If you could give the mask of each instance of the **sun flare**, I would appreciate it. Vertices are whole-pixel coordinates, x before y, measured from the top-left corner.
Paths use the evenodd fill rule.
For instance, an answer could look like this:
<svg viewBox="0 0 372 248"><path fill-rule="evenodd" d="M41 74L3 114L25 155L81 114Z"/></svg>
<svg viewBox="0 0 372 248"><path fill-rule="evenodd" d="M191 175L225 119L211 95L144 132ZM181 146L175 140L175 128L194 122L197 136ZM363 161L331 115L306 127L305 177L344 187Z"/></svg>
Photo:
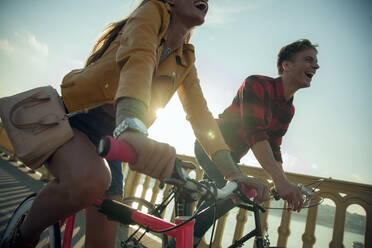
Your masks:
<svg viewBox="0 0 372 248"><path fill-rule="evenodd" d="M164 112L164 108L158 108L156 111L156 117L158 118L162 116L163 116L165 111Z"/></svg>

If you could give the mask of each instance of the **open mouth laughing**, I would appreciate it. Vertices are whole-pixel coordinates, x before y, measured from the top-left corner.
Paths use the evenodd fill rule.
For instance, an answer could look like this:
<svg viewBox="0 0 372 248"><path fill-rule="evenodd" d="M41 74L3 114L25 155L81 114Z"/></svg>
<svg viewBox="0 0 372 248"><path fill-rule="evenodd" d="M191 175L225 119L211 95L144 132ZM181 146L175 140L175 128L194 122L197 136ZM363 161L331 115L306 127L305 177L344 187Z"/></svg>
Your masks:
<svg viewBox="0 0 372 248"><path fill-rule="evenodd" d="M310 80L312 79L312 78L315 74L315 72L305 72L306 77Z"/></svg>

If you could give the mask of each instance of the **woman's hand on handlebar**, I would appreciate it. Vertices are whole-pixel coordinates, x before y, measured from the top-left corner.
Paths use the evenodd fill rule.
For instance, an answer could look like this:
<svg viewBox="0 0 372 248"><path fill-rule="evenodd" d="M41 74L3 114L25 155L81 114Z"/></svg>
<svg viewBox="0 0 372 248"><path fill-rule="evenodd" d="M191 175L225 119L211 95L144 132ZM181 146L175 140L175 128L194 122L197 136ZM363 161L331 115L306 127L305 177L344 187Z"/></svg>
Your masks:
<svg viewBox="0 0 372 248"><path fill-rule="evenodd" d="M161 180L167 177L170 177L173 171L174 166L176 157L176 152L174 148L167 144L158 142L147 137L140 133L133 131L129 130L119 135L118 140L120 141L124 141L128 143L132 146L136 153L136 162L133 164L129 164L129 167L133 170L143 173L147 175Z"/></svg>
<svg viewBox="0 0 372 248"><path fill-rule="evenodd" d="M234 181L236 181L244 184L248 189L252 189L252 188L256 190L256 194L254 198L254 202L258 204L259 204L270 199L269 190L268 186L265 184L260 180L252 177L248 177L241 174L237 174L230 177L229 180ZM232 200L235 202L235 199Z"/></svg>

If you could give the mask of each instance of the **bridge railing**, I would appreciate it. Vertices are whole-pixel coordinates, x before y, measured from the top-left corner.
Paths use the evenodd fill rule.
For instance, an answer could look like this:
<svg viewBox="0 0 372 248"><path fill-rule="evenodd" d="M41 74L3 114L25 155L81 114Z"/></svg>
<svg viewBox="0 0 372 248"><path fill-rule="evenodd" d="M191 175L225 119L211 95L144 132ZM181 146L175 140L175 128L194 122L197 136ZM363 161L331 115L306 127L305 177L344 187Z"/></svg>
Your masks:
<svg viewBox="0 0 372 248"><path fill-rule="evenodd" d="M364 247L372 247L372 186L368 185L337 180L327 179L320 186L319 190L314 196L311 205L317 205L320 197L330 199L334 203L336 211L333 226L333 233L328 247L344 247L343 240L345 231L346 211L349 206L356 204L362 207L366 214L364 238ZM125 190L125 196L135 196L146 197L153 203L157 202L169 190L169 186L165 188L165 191L159 189L160 182L130 170L126 167ZM314 247L316 240L315 231L318 213L318 206L310 208L307 212L305 230L302 236L302 247ZM276 241L276 245L281 246L286 246L288 240L291 236L291 232L290 227L292 212L283 211L280 225L277 231L279 236ZM242 237L244 226L247 221L247 212L241 209L236 217L235 231L231 241ZM218 222L213 242L213 247L222 247L222 239L224 238L225 226L227 216L223 216ZM317 181L322 178L291 173L286 173L288 179L295 183L307 184ZM269 180L268 175L260 168L248 166L241 166L243 173L265 180ZM11 154L13 149L5 132L4 128L0 125L0 149ZM269 209L266 213L261 215L263 233L269 225L268 220ZM196 179L200 180L202 177L202 170L198 167L194 172ZM179 155L180 158L197 164L193 157ZM205 241L202 241L200 248L207 247ZM270 206L271 202L266 202L266 207ZM39 171L43 174L47 172ZM139 187L143 189L138 191Z"/></svg>
<svg viewBox="0 0 372 248"><path fill-rule="evenodd" d="M368 185L330 179L326 179L320 186L318 191L314 194L313 199L310 205L316 205L320 202L320 197L329 199L333 201L336 209L333 227L333 233L329 243L329 247L344 247L343 242L343 237L345 230L346 211L349 206L355 204L359 205L365 210L366 216L364 239L364 247L372 247L372 206L372 186ZM145 198L154 204L159 202L163 195L170 190L168 186L162 191L159 187L160 182L149 177L133 171L126 168L125 187L124 191L126 196L137 196ZM302 236L302 247L315 247L316 238L315 231L317 222L318 206L315 206L308 209L306 219L305 230ZM272 244L279 246L286 246L288 241L291 237L290 225L292 212L284 210L282 212L280 225L277 230L277 240L271 240ZM246 210L240 209L236 217L233 237L231 238L230 243L235 240L243 236L244 226L247 221L248 215ZM213 241L213 247L222 247L222 240L227 237L223 234L227 231L225 226L227 215L219 219ZM318 181L323 178L291 173L286 173L289 180L295 183L309 184ZM243 173L265 180L269 180L268 176L263 169L257 167L247 166L241 166ZM262 230L265 234L266 227L271 227L268 221L269 209L261 215ZM200 180L202 177L202 170L198 168L193 172L196 179ZM193 157L179 155L180 158L197 164ZM203 248L207 246L204 239L199 247ZM267 202L264 206L269 207L271 203ZM234 229L229 224L228 229Z"/></svg>

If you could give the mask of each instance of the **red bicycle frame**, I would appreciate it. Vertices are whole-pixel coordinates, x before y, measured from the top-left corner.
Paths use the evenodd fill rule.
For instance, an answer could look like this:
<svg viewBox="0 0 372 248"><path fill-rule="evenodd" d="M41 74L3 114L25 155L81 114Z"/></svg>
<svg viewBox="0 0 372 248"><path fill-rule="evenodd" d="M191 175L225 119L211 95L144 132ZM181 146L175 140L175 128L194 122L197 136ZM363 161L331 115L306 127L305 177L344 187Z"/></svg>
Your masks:
<svg viewBox="0 0 372 248"><path fill-rule="evenodd" d="M143 213L118 202L102 198L95 201L94 205L102 209L103 202L111 201L121 205L121 208L127 208L131 215L124 218L128 218L133 222L155 231L160 231L172 228L183 223L188 217L176 217L175 223L168 222L164 220L148 214ZM105 145L109 144L109 147L102 148L105 154L102 156L108 159L114 159L134 163L136 159L136 155L130 145L113 139L114 138L108 136L105 141L109 141ZM166 235L176 238L176 248L192 248L193 246L194 220L191 220L175 229L165 232ZM62 248L70 248L71 244L75 219L75 214L60 223L61 226L66 223L63 240ZM110 210L108 210L106 215L110 215Z"/></svg>
<svg viewBox="0 0 372 248"><path fill-rule="evenodd" d="M118 202L106 199L100 199L95 201L95 205L98 207L101 207L103 202L108 201L116 202L114 204L120 204L122 208L127 208L130 212L130 216L123 216L123 218L129 218L132 222L143 226L151 230L158 232L164 230L173 228L183 223L189 217L176 217L175 222L176 223L172 223L151 215L138 211ZM174 229L163 233L167 235L176 238L176 248L193 248L194 230L194 219ZM71 246L74 224L76 215L72 215L65 220L61 222L60 226L66 223L63 237L62 248L70 248Z"/></svg>
<svg viewBox="0 0 372 248"><path fill-rule="evenodd" d="M73 232L74 225L76 217L76 214L73 215L62 221L61 220L60 227L62 227L64 223L66 223L65 227L64 234L62 242L62 248L69 248L71 247Z"/></svg>
<svg viewBox="0 0 372 248"><path fill-rule="evenodd" d="M114 200L106 199L97 199L94 203L95 206L99 207L101 212L107 215L110 219L118 221L124 224L138 224L156 232L161 232L176 239L176 248L193 248L194 234L194 220L189 220L192 214L192 202L186 200L181 197L176 197L175 212L176 216L175 223L168 222L164 220L154 216L140 212ZM115 140L111 137L108 136L101 140L98 148L98 152L103 158L134 163L136 159L136 154L129 144ZM67 219L63 241L62 248L70 248L72 237L75 218L75 214ZM252 189L248 190L242 185L243 190L248 197L253 197L256 191Z"/></svg>
<svg viewBox="0 0 372 248"><path fill-rule="evenodd" d="M130 217L131 220L136 223L155 231L159 231L175 227L175 226L183 223L187 219L178 217L175 220L175 224L168 222L164 220L151 215L146 214L136 210L134 210ZM170 231L165 232L166 235L174 237L176 240L176 248L192 248L193 246L194 224L194 220L192 220L177 228Z"/></svg>

